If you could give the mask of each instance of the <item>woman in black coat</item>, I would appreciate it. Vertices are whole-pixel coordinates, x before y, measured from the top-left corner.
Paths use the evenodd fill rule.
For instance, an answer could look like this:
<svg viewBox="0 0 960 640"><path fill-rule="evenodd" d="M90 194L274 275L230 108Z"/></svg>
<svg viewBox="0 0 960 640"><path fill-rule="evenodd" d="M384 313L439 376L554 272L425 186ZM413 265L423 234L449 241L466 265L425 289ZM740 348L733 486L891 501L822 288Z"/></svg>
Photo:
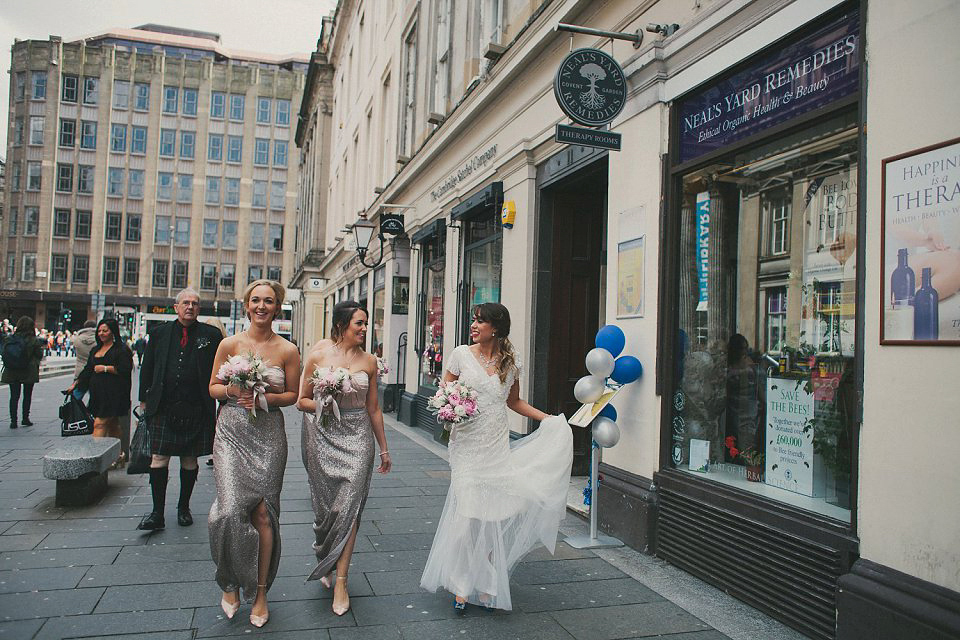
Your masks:
<svg viewBox="0 0 960 640"><path fill-rule="evenodd" d="M133 365L132 353L121 337L118 322L113 319L103 319L98 323L96 331L96 347L91 352L86 365L75 382L66 390L71 393L75 385L88 389L90 394L88 406L94 418L94 436L107 436L120 438L119 416L125 416L131 409L131 381Z"/></svg>
<svg viewBox="0 0 960 640"><path fill-rule="evenodd" d="M14 429L18 428L18 407L22 393L22 425L32 426L29 416L31 406L33 386L39 381L39 368L43 355L43 348L36 336L34 319L24 315L18 320L15 332L3 339L3 371L0 381L9 385L11 394L10 399L10 428Z"/></svg>

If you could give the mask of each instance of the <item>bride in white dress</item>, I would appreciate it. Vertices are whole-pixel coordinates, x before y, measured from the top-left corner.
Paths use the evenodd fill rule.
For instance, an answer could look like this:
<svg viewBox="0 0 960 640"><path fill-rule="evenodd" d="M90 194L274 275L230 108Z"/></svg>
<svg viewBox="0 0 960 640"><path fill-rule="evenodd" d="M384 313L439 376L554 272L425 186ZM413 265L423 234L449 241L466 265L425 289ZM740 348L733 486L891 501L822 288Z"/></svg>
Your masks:
<svg viewBox="0 0 960 640"><path fill-rule="evenodd" d="M489 608L512 609L508 575L521 557L540 544L554 552L559 522L564 518L572 460L572 434L564 416L549 416L519 398L518 367L508 336L511 324L507 308L495 302L476 306L471 330L472 346L461 345L450 354L443 380L459 380L478 391L479 416L453 429L449 444L451 484L420 586L433 592L442 587L454 594L457 612L463 612L468 602ZM539 429L510 445L507 409L541 422Z"/></svg>

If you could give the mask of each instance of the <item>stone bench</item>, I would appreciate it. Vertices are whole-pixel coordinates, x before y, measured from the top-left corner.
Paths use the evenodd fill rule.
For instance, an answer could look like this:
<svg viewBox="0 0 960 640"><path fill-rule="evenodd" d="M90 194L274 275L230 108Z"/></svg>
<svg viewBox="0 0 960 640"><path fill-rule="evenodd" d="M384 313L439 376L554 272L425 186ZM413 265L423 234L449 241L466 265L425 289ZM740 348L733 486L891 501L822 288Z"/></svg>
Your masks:
<svg viewBox="0 0 960 640"><path fill-rule="evenodd" d="M52 450L43 456L43 474L45 478L56 480L56 506L85 506L93 503L105 493L107 486L107 471L120 454L121 444L119 439L110 437L97 437L86 435L65 438Z"/></svg>

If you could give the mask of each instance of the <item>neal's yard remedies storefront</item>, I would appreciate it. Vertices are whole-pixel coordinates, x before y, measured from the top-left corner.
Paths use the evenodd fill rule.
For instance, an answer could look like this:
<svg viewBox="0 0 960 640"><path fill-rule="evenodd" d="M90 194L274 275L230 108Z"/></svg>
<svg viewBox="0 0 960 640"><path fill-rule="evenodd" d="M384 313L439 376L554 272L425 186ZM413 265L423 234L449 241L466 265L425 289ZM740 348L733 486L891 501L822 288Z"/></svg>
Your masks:
<svg viewBox="0 0 960 640"><path fill-rule="evenodd" d="M857 553L855 501L856 460L862 351L859 179L861 150L859 102L862 55L858 6L847 3L675 101L672 108L671 157L661 323L664 369L661 471L655 476L659 498L657 554L817 638L834 636L836 578L848 570Z"/></svg>

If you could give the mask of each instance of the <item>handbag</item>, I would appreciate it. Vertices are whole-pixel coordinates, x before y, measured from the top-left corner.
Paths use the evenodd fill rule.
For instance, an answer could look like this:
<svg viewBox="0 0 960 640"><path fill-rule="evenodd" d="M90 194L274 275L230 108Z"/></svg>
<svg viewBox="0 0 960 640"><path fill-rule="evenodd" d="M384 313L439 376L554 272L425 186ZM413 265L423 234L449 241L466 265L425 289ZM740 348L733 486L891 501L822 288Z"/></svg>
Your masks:
<svg viewBox="0 0 960 640"><path fill-rule="evenodd" d="M86 406L82 401L74 397L72 393L67 392L64 401L59 410L59 416L61 420L61 436L65 437L81 435L89 435L93 433L93 424L94 420Z"/></svg>
<svg viewBox="0 0 960 640"><path fill-rule="evenodd" d="M151 442L146 417L140 414L134 409L133 414L137 421L137 425L130 444L129 453L129 459L126 470L128 474L134 475L139 474L144 474L149 472L152 457L151 454Z"/></svg>

